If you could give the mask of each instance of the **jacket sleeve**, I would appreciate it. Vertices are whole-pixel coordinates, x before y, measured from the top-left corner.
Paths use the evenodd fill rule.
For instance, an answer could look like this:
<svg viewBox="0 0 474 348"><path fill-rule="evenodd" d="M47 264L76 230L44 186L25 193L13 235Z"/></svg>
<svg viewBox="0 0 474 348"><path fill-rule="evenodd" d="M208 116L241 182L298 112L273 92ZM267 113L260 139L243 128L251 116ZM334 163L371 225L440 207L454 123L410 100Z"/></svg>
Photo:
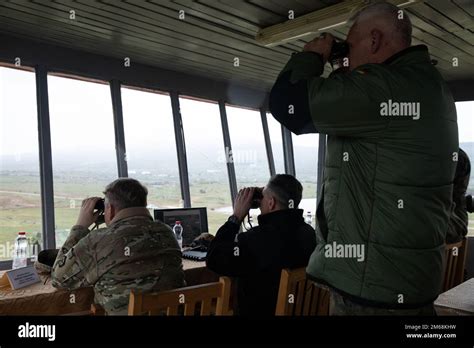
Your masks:
<svg viewBox="0 0 474 348"><path fill-rule="evenodd" d="M54 287L73 289L92 285L97 281L96 268L97 262L93 251L91 247L90 234L89 230L85 227L76 225L72 229L67 239L64 244L60 249L57 257L53 266L52 275L52 283Z"/></svg>
<svg viewBox="0 0 474 348"><path fill-rule="evenodd" d="M207 254L206 263L208 268L219 274L229 276L242 276L251 272L254 258L251 253L248 244L247 233L239 233L239 226L230 222L226 222L218 231L211 243Z"/></svg>
<svg viewBox="0 0 474 348"><path fill-rule="evenodd" d="M378 137L385 130L389 122L387 117L380 116L381 102L387 102L391 95L387 68L380 64L367 64L347 73L333 73L327 78L321 77L324 66L320 55L310 52L301 52L292 57L280 75L271 92L270 99L270 110L276 119L296 134L301 134L315 132L333 135L359 137Z"/></svg>
<svg viewBox="0 0 474 348"><path fill-rule="evenodd" d="M271 112L275 119L292 132L296 134L317 133L311 118L308 100L308 89L307 82L309 77L322 75L323 69L322 59L318 54L310 52L303 52L292 57L278 77L270 93L269 106Z"/></svg>

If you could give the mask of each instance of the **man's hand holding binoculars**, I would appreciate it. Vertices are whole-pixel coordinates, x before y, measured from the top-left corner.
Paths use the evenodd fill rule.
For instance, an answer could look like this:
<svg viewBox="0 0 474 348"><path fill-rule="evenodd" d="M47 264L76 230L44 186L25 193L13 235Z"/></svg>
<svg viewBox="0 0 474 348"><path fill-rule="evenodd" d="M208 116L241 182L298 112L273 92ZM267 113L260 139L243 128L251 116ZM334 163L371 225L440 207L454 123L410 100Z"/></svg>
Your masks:
<svg viewBox="0 0 474 348"><path fill-rule="evenodd" d="M102 200L101 199L100 197L93 197L83 200L78 219L75 225L79 225L84 227L87 228L94 223L97 219L99 215L99 211L94 212L95 207L98 201Z"/></svg>
<svg viewBox="0 0 474 348"><path fill-rule="evenodd" d="M254 195L256 188L244 188L239 191L234 204L234 211L233 215L237 217L240 221L243 221L248 213L251 207Z"/></svg>
<svg viewBox="0 0 474 348"><path fill-rule="evenodd" d="M325 64L329 59L334 41L334 37L328 33L323 33L318 37L309 42L305 45L303 50L306 52L314 52L320 54L322 57Z"/></svg>

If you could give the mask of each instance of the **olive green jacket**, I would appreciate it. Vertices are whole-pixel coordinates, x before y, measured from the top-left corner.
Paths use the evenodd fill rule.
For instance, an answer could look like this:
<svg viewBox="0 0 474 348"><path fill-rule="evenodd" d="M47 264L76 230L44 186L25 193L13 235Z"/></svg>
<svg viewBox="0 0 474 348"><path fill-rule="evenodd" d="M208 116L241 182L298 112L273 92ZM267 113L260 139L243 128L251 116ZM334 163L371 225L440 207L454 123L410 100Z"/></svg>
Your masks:
<svg viewBox="0 0 474 348"><path fill-rule="evenodd" d="M317 246L308 264L307 274L345 295L370 305L401 308L413 307L432 302L438 295L442 278L442 266L446 233L452 206L452 187L458 148L458 136L456 110L452 95L440 74L432 64L426 46L415 46L398 53L382 64L369 64L361 66L349 73L333 73L327 78L320 77L323 71L323 62L318 54L307 52L297 54L292 57L275 84L270 97L270 109L276 118L297 134L313 132L327 134L327 151L324 168L323 193L317 211ZM294 113L288 117L288 110Z"/></svg>

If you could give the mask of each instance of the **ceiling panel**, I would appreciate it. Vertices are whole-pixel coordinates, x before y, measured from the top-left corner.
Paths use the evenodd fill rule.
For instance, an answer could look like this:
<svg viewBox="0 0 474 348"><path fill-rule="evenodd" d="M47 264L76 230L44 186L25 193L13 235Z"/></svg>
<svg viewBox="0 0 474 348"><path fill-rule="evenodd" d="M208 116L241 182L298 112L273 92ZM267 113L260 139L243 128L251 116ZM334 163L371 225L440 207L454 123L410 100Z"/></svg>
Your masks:
<svg viewBox="0 0 474 348"><path fill-rule="evenodd" d="M276 47L268 48L262 46L254 40L258 29L286 21L289 9L295 11L296 17L341 2L336 0L162 0L39 0L27 1L11 0L0 2L0 32L117 58L129 57L133 61L148 65L209 77L216 80L235 81L254 88L268 90L292 53L301 50L306 41L299 40ZM414 26L414 44L427 44L434 59L438 61L438 68L447 80L474 79L474 0L428 0L412 6L408 10ZM340 27L330 31L343 39L348 31L348 27ZM452 67L452 57L457 57L460 63L458 67ZM76 20L69 19L69 10L76 11ZM185 20L179 20L179 10L185 10ZM234 58L239 58L239 66L234 66Z"/></svg>

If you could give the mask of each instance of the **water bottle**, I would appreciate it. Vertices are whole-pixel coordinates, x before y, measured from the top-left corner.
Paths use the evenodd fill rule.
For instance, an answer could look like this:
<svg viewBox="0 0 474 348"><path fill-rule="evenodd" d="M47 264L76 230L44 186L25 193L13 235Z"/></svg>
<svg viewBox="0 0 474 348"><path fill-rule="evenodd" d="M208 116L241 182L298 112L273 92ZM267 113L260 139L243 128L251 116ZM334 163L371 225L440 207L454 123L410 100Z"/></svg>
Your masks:
<svg viewBox="0 0 474 348"><path fill-rule="evenodd" d="M21 268L27 266L27 259L28 241L26 237L26 232L19 232L17 237L15 241L14 253L13 258L13 263L12 268L15 269Z"/></svg>
<svg viewBox="0 0 474 348"><path fill-rule="evenodd" d="M182 249L182 247L183 237L182 239L183 228L181 224L181 221L176 221L174 227L173 226L173 231L178 242L180 249Z"/></svg>
<svg viewBox="0 0 474 348"><path fill-rule="evenodd" d="M37 261L38 255L40 251L41 248L39 243L38 240L36 240L32 243L30 251L30 258L31 262L33 262Z"/></svg>
<svg viewBox="0 0 474 348"><path fill-rule="evenodd" d="M312 226L312 215L310 211L308 211L305 217L305 222L310 225Z"/></svg>

